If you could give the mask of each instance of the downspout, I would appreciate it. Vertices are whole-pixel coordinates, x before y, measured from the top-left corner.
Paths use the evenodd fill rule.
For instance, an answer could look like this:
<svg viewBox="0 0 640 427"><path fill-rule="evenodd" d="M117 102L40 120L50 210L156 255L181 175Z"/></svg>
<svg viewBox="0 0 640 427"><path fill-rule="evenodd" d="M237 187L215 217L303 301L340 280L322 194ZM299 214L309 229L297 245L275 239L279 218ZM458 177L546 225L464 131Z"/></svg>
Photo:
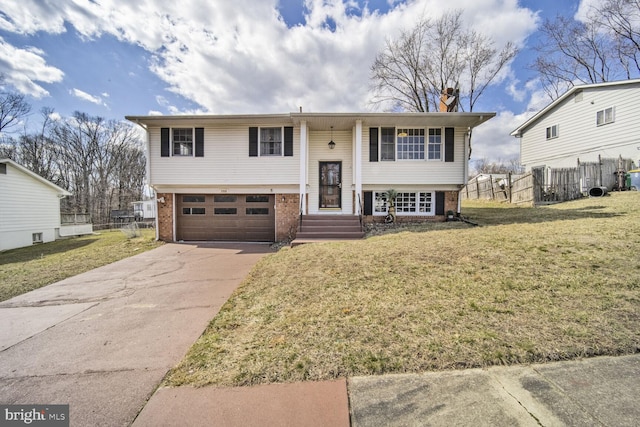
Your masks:
<svg viewBox="0 0 640 427"><path fill-rule="evenodd" d="M469 158L469 149L470 139L471 127L468 127L464 135L464 168L463 184L459 191L457 206L457 216L460 217L461 213L461 207L462 191L468 182Z"/></svg>

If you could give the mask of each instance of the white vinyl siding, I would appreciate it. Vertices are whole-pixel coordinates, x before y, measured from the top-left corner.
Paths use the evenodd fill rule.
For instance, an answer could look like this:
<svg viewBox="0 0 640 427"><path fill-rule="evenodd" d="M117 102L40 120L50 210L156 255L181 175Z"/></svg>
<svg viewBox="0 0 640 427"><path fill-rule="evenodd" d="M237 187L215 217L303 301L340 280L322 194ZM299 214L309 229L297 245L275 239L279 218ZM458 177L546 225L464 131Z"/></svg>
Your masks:
<svg viewBox="0 0 640 427"><path fill-rule="evenodd" d="M362 184L368 187L386 186L382 188L424 184L433 185L451 185L453 190L457 184L464 185L467 180L464 172L467 161L464 148L466 128L456 128L454 136L454 162L449 162L420 160L422 161L389 161L369 162L369 152L366 148L362 150ZM369 142L369 127L364 126L363 131L363 147ZM444 157L444 131L443 129L442 144L442 157ZM428 130L428 126L424 128Z"/></svg>
<svg viewBox="0 0 640 427"><path fill-rule="evenodd" d="M528 170L535 166L562 167L576 167L578 158L584 162L597 161L599 154L605 157L618 157L618 155L636 160L638 156L637 146L637 136L640 132L640 123L637 119L637 112L640 108L640 84L583 89L581 102L575 102L573 97L569 97L552 109L532 125L525 129L520 140L521 148L521 163ZM597 126L597 112L605 110L613 106L615 107L615 121L605 126ZM563 134L552 144L546 143L546 128L557 125Z"/></svg>
<svg viewBox="0 0 640 427"><path fill-rule="evenodd" d="M309 150L308 173L307 181L309 185L308 187L308 205L309 213L317 213L321 212L319 208L319 163L322 161L342 161L342 167L341 173L342 177L342 199L341 197L342 206L341 213L346 214L353 214L353 204L352 199L353 195L352 184L354 183L353 176L353 136L351 131L339 131L333 130L333 140L336 144L335 149L329 149L328 144L331 138L331 131L311 131L309 135Z"/></svg>
<svg viewBox="0 0 640 427"><path fill-rule="evenodd" d="M151 128L149 132L150 142L150 184L160 186L172 185L179 186L215 186L219 188L230 186L259 186L263 187L281 185L297 186L299 182L299 128L294 128L294 156L281 156L249 157L249 125L223 125L204 128L204 157L160 157L160 127Z"/></svg>
<svg viewBox="0 0 640 427"><path fill-rule="evenodd" d="M60 200L56 190L17 169L11 165L6 165L7 173L0 176L0 250L3 250L32 245L34 233L42 233L42 242L48 242L55 240L55 230L60 227Z"/></svg>

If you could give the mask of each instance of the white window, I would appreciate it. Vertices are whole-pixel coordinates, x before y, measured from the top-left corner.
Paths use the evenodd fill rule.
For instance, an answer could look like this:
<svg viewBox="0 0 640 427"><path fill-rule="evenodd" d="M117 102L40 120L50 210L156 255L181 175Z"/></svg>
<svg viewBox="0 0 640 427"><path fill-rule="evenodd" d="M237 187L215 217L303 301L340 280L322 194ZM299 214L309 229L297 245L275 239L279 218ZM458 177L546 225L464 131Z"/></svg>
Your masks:
<svg viewBox="0 0 640 427"><path fill-rule="evenodd" d="M441 160L442 156L442 128L430 128L428 131L429 134L428 139L428 160Z"/></svg>
<svg viewBox="0 0 640 427"><path fill-rule="evenodd" d="M274 127L270 128L260 128L260 156L282 156L282 128L278 127Z"/></svg>
<svg viewBox="0 0 640 427"><path fill-rule="evenodd" d="M425 160L425 133L424 129L397 129L397 140L398 160Z"/></svg>
<svg viewBox="0 0 640 427"><path fill-rule="evenodd" d="M37 232L39 233L32 233L32 241L34 244L37 243L43 243L43 233L41 232Z"/></svg>
<svg viewBox="0 0 640 427"><path fill-rule="evenodd" d="M606 124L613 123L615 120L615 109L614 107L611 107L598 111L597 110L596 119L597 126L601 126Z"/></svg>
<svg viewBox="0 0 640 427"><path fill-rule="evenodd" d="M193 143L194 139L193 134L193 128L172 128L173 136L173 156L193 156Z"/></svg>
<svg viewBox="0 0 640 427"><path fill-rule="evenodd" d="M398 194L395 201L396 215L403 216L428 216L435 215L435 198L433 192L403 192ZM388 204L383 192L374 192L373 197L373 215L386 215L388 212Z"/></svg>
<svg viewBox="0 0 640 427"><path fill-rule="evenodd" d="M380 140L381 155L380 157L381 161L395 161L395 128L381 128L381 142Z"/></svg>
<svg viewBox="0 0 640 427"><path fill-rule="evenodd" d="M546 130L546 139L548 140L553 139L558 137L558 125L552 125L554 126L547 127Z"/></svg>

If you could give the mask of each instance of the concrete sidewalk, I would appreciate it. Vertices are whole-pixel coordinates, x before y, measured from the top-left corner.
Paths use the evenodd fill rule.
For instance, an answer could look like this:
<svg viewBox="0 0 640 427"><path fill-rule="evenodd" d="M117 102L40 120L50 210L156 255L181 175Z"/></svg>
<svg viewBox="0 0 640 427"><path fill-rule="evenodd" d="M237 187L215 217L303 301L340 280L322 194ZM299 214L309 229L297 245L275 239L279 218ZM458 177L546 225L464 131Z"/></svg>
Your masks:
<svg viewBox="0 0 640 427"><path fill-rule="evenodd" d="M179 362L256 262L272 249L267 245L249 244L167 244L153 250L65 280L0 303L0 404L69 404L71 426L129 426L170 368Z"/></svg>
<svg viewBox="0 0 640 427"><path fill-rule="evenodd" d="M252 387L226 388L207 387L201 388L184 387L159 389L135 421L134 426L338 426L545 426L638 426L640 422L640 355L618 357L603 357L576 361L524 366L501 367L432 373L359 377L335 381L264 385Z"/></svg>

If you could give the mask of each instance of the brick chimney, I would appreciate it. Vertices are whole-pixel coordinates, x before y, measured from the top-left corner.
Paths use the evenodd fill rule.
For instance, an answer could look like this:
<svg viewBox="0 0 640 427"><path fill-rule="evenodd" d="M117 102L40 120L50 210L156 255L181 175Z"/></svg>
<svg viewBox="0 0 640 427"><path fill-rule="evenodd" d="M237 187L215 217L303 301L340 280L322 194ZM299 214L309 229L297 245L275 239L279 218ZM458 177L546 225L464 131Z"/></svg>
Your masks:
<svg viewBox="0 0 640 427"><path fill-rule="evenodd" d="M440 112L458 112L459 88L442 88L441 93L439 108Z"/></svg>

